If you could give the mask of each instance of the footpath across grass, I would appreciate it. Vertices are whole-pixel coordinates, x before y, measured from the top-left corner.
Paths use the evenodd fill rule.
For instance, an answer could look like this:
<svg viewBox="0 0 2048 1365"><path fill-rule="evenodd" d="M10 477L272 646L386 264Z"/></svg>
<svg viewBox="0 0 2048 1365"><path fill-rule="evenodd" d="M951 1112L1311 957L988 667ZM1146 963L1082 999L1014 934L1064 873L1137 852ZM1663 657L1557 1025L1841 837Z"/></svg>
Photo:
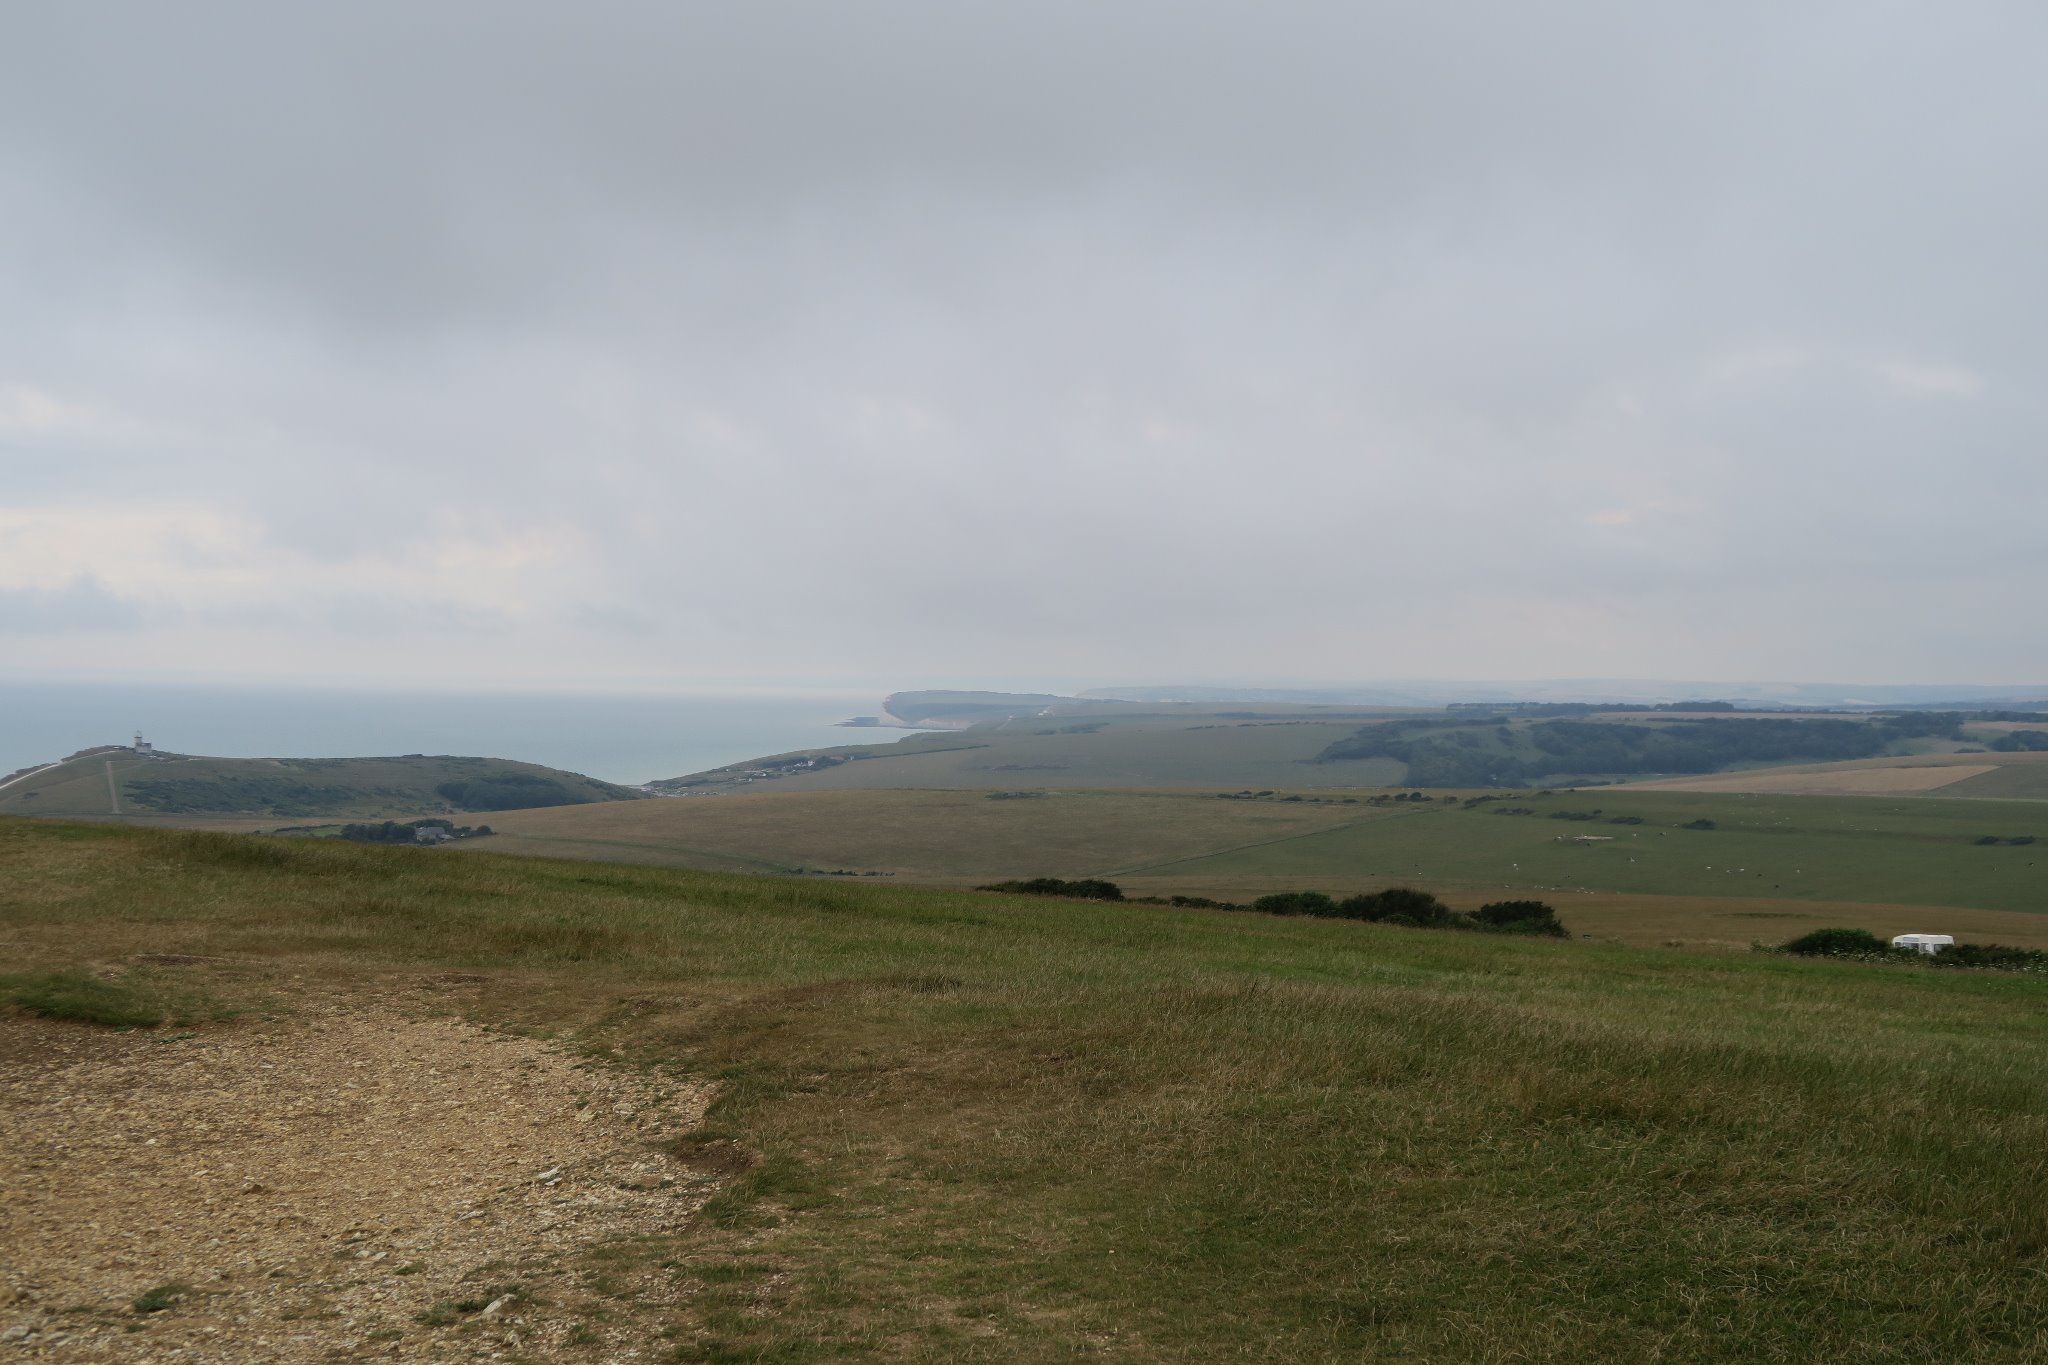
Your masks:
<svg viewBox="0 0 2048 1365"><path fill-rule="evenodd" d="M0 973L70 972L148 954L194 958L192 989L228 992L295 978L332 994L460 972L466 1007L495 1023L560 1033L623 1063L676 1067L719 1080L723 1098L678 1155L726 1172L724 1192L674 1235L589 1253L671 1268L675 1299L618 1306L648 1327L648 1359L1216 1359L2021 1361L2041 1358L2048 1308L2048 985L2038 978L1754 956L1709 956L1213 911L726 875L179 832L0 821Z"/></svg>

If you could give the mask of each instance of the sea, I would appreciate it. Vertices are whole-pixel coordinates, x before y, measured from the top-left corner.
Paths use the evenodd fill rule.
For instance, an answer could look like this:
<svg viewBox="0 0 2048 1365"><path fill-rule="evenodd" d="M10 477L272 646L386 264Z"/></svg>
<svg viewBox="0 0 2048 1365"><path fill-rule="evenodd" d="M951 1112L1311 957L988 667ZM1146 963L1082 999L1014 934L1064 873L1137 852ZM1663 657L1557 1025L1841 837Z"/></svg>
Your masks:
<svg viewBox="0 0 2048 1365"><path fill-rule="evenodd" d="M880 712L881 698L873 694L724 696L581 693L473 693L96 682L0 681L0 774L54 760L90 746L130 743L137 731L162 751L223 757L355 757L418 753L484 756L528 761L630 785L696 772L753 757L820 746L894 742L905 730L844 728L837 721Z"/></svg>

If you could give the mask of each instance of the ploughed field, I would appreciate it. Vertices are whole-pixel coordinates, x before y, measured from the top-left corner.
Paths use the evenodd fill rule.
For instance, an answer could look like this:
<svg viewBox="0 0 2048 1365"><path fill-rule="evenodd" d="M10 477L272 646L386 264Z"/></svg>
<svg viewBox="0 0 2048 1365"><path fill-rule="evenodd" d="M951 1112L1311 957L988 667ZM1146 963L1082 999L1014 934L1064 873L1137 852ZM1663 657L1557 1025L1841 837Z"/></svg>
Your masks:
<svg viewBox="0 0 2048 1365"><path fill-rule="evenodd" d="M16 1084L48 1065L200 1066L226 1105L237 1076L266 1076L255 1043L311 1049L355 1009L378 1021L443 1011L585 1054L590 1071L710 1100L696 1129L610 1127L641 1155L595 1143L560 1192L524 1168L580 1123L570 1078L521 1111L497 1147L527 1182L508 1186L451 1142L434 1180L535 1230L502 1265L461 1262L467 1223L429 1199L368 1230L266 1220L268 1189L232 1193L236 1224L267 1227L259 1261L202 1282L170 1283L205 1186L168 1205L181 1225L107 1266L69 1266L63 1239L13 1239L0 1248L14 1283L55 1286L0 1307L8 1322L106 1359L141 1359L195 1339L222 1305L267 1304L293 1353L386 1351L421 1358L545 1349L550 1358L1052 1360L1087 1354L1119 1359L2038 1360L2048 1308L2048 985L2031 976L1530 940L1167 907L1041 901L982 892L0 819L0 991L71 1019L0 1018ZM1373 815L1354 827L1550 825L1480 809ZM441 1296L413 1314L371 1246L418 1256ZM187 1020L111 1035L82 1020L111 1001ZM451 1054L451 1100L493 1090L480 1043ZM98 983L99 1004L71 1007L36 982L66 970ZM564 1246L545 1218L602 1196L621 1212L560 1221L585 1243ZM57 1146L42 1181L79 1179ZM203 1182L181 1152L160 1178ZM416 1088L434 1095L432 1057L422 1052ZM376 1110L334 1103L334 1124Z"/></svg>

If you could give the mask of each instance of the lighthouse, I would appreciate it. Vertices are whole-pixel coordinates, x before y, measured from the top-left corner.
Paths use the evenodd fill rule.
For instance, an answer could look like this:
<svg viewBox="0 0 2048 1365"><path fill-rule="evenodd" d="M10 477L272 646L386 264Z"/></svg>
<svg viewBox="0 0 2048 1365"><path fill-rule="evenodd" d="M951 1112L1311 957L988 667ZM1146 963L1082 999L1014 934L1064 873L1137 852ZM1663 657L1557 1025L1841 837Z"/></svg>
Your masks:
<svg viewBox="0 0 2048 1365"><path fill-rule="evenodd" d="M134 736L133 748L138 756L147 757L154 757L155 751L152 744L144 738L141 732L137 731Z"/></svg>

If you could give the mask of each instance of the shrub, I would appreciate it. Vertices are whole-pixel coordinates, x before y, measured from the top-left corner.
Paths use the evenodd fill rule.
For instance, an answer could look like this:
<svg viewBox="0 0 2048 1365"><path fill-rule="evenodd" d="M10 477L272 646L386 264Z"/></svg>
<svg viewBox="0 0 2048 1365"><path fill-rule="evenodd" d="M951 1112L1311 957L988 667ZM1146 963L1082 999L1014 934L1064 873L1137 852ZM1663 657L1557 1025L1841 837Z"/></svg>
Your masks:
<svg viewBox="0 0 2048 1365"><path fill-rule="evenodd" d="M1782 945L1781 950L1788 953L1810 956L1886 956L1894 952L1887 941L1865 930L1849 928L1829 928L1811 931Z"/></svg>
<svg viewBox="0 0 2048 1365"><path fill-rule="evenodd" d="M1556 917L1554 908L1544 902L1536 900L1509 900L1482 905L1473 917L1479 928L1492 932L1526 934L1565 937L1568 933Z"/></svg>
<svg viewBox="0 0 2048 1365"><path fill-rule="evenodd" d="M1337 907L1337 913L1343 917L1374 922L1384 922L1420 927L1449 927L1455 919L1453 912L1432 894L1408 887L1396 887L1348 898Z"/></svg>
<svg viewBox="0 0 2048 1365"><path fill-rule="evenodd" d="M1122 901L1125 897L1120 887L1109 881L1097 879L1082 879L1068 880L1046 877L999 882L982 886L976 889L1017 894L1108 901Z"/></svg>
<svg viewBox="0 0 2048 1365"><path fill-rule="evenodd" d="M1781 946L1781 951L1803 955L1839 957L1867 961L1890 960L1926 966L2048 973L2048 951L1994 944L1957 943L1927 955L1912 949L1892 948L1887 941L1861 929L1819 929Z"/></svg>
<svg viewBox="0 0 2048 1365"><path fill-rule="evenodd" d="M1305 915L1327 917L1337 914L1337 904L1328 894L1312 891L1291 891L1270 894L1256 899L1251 908L1258 912L1279 915Z"/></svg>
<svg viewBox="0 0 2048 1365"><path fill-rule="evenodd" d="M1971 967L2038 972L2048 971L2048 952L2006 945L1958 943L1925 958L1932 966Z"/></svg>
<svg viewBox="0 0 2048 1365"><path fill-rule="evenodd" d="M1700 818L1686 823L1681 827L1685 829L1698 830L1712 830L1717 829L1717 822L1708 818Z"/></svg>

